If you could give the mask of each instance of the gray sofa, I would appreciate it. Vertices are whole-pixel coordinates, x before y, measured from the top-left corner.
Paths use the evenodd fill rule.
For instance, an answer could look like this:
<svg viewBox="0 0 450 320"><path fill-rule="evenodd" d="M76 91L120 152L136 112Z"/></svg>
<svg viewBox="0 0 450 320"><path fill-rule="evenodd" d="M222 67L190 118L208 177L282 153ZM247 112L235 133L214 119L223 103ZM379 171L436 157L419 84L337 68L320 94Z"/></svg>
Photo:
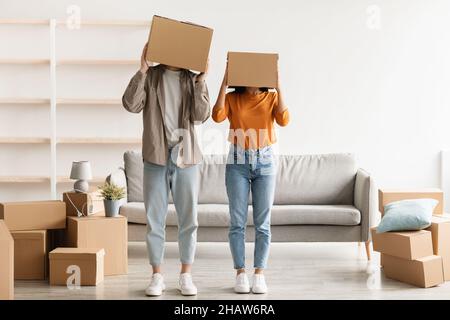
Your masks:
<svg viewBox="0 0 450 320"><path fill-rule="evenodd" d="M327 154L323 155L278 155L278 164L277 185L271 219L272 225L272 241L279 242L365 242L369 260L370 258L369 241L370 237L369 228L378 221L377 194L373 179L370 174L356 166L355 156L349 154ZM201 166L198 206L198 241L228 241L227 230L229 223L228 201L224 181L226 155L206 155ZM120 213L129 219L129 241L144 241L146 232L146 221L142 189L143 165L141 152L129 151L124 154L124 166L108 176L107 180L127 188L127 196L120 207ZM177 223L174 205L170 202L165 236L168 241L177 241ZM249 215L247 233L248 241L252 241L254 237L251 202L249 198Z"/></svg>

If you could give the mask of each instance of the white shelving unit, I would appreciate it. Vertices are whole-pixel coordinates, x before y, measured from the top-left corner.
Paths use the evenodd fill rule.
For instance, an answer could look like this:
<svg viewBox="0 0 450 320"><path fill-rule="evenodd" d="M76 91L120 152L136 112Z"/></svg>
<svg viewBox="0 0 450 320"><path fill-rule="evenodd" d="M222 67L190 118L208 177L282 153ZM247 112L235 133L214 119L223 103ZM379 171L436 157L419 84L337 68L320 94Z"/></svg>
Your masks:
<svg viewBox="0 0 450 320"><path fill-rule="evenodd" d="M66 21L53 19L0 19L0 25L23 25L48 27L49 35L49 58L30 58L24 59L0 58L0 65L41 65L49 68L50 78L50 97L33 97L29 98L15 97L0 97L0 107L9 105L25 105L48 106L50 117L50 137L0 137L0 145L25 144L36 145L41 144L50 145L50 176L0 176L0 184L50 184L51 198L56 199L57 195L57 184L73 183L68 177L57 176L56 168L57 150L57 145L141 145L141 138L135 137L122 138L94 137L58 137L56 129L56 112L58 107L78 105L111 106L121 105L121 98L109 99L57 98L56 73L58 66L126 66L139 65L140 61L136 59L56 59L56 28L66 25ZM148 28L152 21L136 20L82 20L80 26L97 27L143 27ZM98 184L104 182L104 177L94 177L90 183Z"/></svg>

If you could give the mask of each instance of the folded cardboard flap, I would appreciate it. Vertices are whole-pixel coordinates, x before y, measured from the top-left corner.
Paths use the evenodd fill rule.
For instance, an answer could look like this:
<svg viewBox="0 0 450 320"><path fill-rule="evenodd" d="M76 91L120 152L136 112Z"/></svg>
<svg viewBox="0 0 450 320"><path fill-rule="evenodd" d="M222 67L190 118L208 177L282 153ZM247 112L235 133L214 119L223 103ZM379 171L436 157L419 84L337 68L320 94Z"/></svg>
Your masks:
<svg viewBox="0 0 450 320"><path fill-rule="evenodd" d="M4 221L0 219L0 286L0 300L10 300L14 299L14 240L11 234Z"/></svg>
<svg viewBox="0 0 450 320"><path fill-rule="evenodd" d="M277 85L278 77L277 73L278 71L278 54L274 53L263 53L241 52L228 52L228 66L227 75L228 85L232 87L244 86L249 87L260 87L275 88Z"/></svg>
<svg viewBox="0 0 450 320"><path fill-rule="evenodd" d="M417 286L426 288L438 285L444 282L443 268L442 263L442 257L434 255L413 260L408 260L388 255L383 255L383 270L386 277L407 283Z"/></svg>
<svg viewBox="0 0 450 320"><path fill-rule="evenodd" d="M379 210L383 216L384 212L384 206L392 202L404 200L417 199L429 198L434 199L439 201L438 205L435 208L433 213L438 215L443 214L443 207L444 203L443 190L436 188L429 188L427 189L379 189Z"/></svg>
<svg viewBox="0 0 450 320"><path fill-rule="evenodd" d="M425 230L413 231L392 232L378 233L376 231L376 227L372 227L371 231L373 246L373 250L385 254L405 259L412 260L428 256L433 255L432 237L430 232Z"/></svg>

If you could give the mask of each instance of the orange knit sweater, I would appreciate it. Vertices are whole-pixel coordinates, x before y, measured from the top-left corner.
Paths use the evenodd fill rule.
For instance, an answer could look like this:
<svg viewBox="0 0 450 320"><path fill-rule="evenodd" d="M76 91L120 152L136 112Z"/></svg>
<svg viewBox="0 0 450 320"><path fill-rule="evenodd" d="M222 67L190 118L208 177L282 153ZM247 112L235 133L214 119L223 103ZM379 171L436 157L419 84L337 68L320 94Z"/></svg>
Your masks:
<svg viewBox="0 0 450 320"><path fill-rule="evenodd" d="M212 117L214 121L221 122L228 118L230 123L229 141L246 149L258 149L275 143L276 139L273 122L275 121L279 126L286 126L289 121L289 113L287 109L282 112L275 112L278 108L278 97L276 92L263 92L255 95L247 93L240 94L233 92L226 94L224 107L213 107Z"/></svg>

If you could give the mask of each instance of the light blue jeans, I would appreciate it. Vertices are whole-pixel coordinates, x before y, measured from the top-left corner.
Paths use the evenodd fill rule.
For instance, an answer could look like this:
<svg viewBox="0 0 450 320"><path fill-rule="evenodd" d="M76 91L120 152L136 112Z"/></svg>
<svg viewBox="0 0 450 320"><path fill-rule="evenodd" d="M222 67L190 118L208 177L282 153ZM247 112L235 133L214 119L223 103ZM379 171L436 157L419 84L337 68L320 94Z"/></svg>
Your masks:
<svg viewBox="0 0 450 320"><path fill-rule="evenodd" d="M176 167L169 155L166 167L146 162L144 162L144 166L143 189L148 228L146 240L150 264L153 266L158 266L162 264L164 253L166 219L168 210L169 192L171 191L178 219L178 241L181 263L186 264L192 264L194 260L196 246L198 222L197 221L197 209L198 191L199 169L198 165L185 168Z"/></svg>
<svg viewBox="0 0 450 320"><path fill-rule="evenodd" d="M264 269L266 267L271 239L270 223L271 209L273 203L277 168L273 151L270 146L256 150L243 150L242 148L232 145L229 152L226 168L226 185L229 202L230 219L229 238L229 242L234 263L234 269L240 269L245 268L245 234L248 212L248 203L250 189L252 194L253 217L255 230L254 268Z"/></svg>

